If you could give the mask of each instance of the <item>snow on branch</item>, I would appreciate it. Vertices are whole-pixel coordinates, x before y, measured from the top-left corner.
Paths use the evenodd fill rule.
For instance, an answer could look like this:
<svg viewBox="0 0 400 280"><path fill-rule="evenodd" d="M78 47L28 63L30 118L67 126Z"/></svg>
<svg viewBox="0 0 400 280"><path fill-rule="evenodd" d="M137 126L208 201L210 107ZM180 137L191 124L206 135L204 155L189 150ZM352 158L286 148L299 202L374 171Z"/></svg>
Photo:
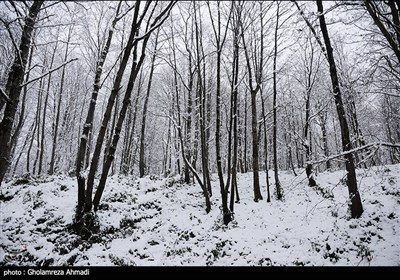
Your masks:
<svg viewBox="0 0 400 280"><path fill-rule="evenodd" d="M341 157L348 154L358 152L365 149L372 147L379 148L382 146L396 148L400 149L400 143L377 142L376 142L374 143L366 144L366 145L352 149L348 151L343 152L339 154L334 155L315 161L307 161L306 163L314 165L315 164L319 164L327 161L332 160L336 158Z"/></svg>
<svg viewBox="0 0 400 280"><path fill-rule="evenodd" d="M74 61L78 60L78 58L74 58L70 60L63 63L57 67L52 69L40 76L24 83L21 85L20 86L21 88L26 86L31 83L36 81L54 72L68 64Z"/></svg>

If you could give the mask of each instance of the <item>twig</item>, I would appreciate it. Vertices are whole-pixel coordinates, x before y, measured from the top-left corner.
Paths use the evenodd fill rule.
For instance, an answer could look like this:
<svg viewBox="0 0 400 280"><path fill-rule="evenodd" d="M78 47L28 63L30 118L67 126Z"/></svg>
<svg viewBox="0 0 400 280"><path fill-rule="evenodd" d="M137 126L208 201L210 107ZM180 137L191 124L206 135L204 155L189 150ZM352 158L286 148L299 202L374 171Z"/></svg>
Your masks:
<svg viewBox="0 0 400 280"><path fill-rule="evenodd" d="M382 142L374 142L376 143L371 143L363 146L352 149L339 154L330 156L317 161L312 161L314 162L307 161L307 163L312 164L312 165L322 163L336 158L341 157L348 154L357 152L364 149L371 147L375 147L379 148L381 146L391 147L400 149L400 143L394 143Z"/></svg>
<svg viewBox="0 0 400 280"><path fill-rule="evenodd" d="M10 98L8 96L3 90L3 89L0 88L0 92L3 99L4 98L7 102L11 102Z"/></svg>
<svg viewBox="0 0 400 280"><path fill-rule="evenodd" d="M27 86L27 85L40 79L63 67L71 62L78 60L78 58L74 58L70 60L65 62L57 67L50 70L44 74L38 77L26 82L19 86L22 87L20 88Z"/></svg>

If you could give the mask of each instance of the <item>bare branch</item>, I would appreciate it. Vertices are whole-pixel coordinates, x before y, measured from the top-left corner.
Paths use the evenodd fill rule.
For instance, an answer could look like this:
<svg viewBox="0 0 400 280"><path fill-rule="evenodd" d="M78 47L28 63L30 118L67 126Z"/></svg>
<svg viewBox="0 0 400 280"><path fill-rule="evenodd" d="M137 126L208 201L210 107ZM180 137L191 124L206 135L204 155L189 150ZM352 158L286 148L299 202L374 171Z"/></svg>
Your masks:
<svg viewBox="0 0 400 280"><path fill-rule="evenodd" d="M143 35L135 38L136 41L139 41L145 38L150 35L153 31L161 26L169 16L170 12L172 8L177 2L178 1L173 1L162 11L160 15L157 16L151 25L151 27L149 31L148 31ZM162 17L165 15L165 16L163 19Z"/></svg>
<svg viewBox="0 0 400 280"><path fill-rule="evenodd" d="M300 14L313 34L316 40L320 46L324 55L326 59L328 59L327 56L325 47L322 42L315 29L310 22L305 16L303 11L295 0L291 0L296 6L300 13Z"/></svg>
<svg viewBox="0 0 400 280"><path fill-rule="evenodd" d="M54 2L50 2L50 4L46 6L45 5L42 9L41 7L41 10L44 10L48 8L58 4L62 2L63 1L56 1Z"/></svg>
<svg viewBox="0 0 400 280"><path fill-rule="evenodd" d="M8 96L3 90L3 89L0 88L1 97L7 101L7 102L11 102L10 98Z"/></svg>
<svg viewBox="0 0 400 280"><path fill-rule="evenodd" d="M74 58L70 60L63 63L57 67L52 69L40 76L24 83L21 85L20 86L21 88L26 86L31 83L36 81L54 72L68 64L74 61L78 60L78 58Z"/></svg>
<svg viewBox="0 0 400 280"><path fill-rule="evenodd" d="M0 20L3 24L4 24L9 35L11 39L13 45L15 49L15 52L18 58L20 65L23 65L21 56L20 55L19 49L12 33L9 27L9 23L5 22L1 17Z"/></svg>
<svg viewBox="0 0 400 280"><path fill-rule="evenodd" d="M312 165L321 163L337 158L344 156L348 154L358 152L365 149L372 147L376 147L381 148L379 147L383 146L400 149L400 143L377 142L376 142L374 143L372 143L359 147L343 152L339 154L334 155L315 161L307 161L308 164L312 164Z"/></svg>
<svg viewBox="0 0 400 280"><path fill-rule="evenodd" d="M118 15L115 19L115 22L117 22L121 19L132 10L135 6L134 4L132 7L130 7L123 13L119 16ZM121 1L118 7L117 12L118 13L122 1Z"/></svg>

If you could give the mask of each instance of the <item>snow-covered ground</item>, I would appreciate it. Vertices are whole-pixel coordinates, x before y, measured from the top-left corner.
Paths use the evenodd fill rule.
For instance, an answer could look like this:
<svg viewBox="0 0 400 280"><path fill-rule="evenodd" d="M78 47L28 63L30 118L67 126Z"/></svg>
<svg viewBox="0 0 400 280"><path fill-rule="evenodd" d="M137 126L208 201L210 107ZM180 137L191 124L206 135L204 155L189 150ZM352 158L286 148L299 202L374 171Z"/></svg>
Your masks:
<svg viewBox="0 0 400 280"><path fill-rule="evenodd" d="M257 203L253 202L252 174L239 174L239 185L240 203L235 203L235 220L227 226L221 225L220 196L217 177L213 175L212 211L206 214L200 186L180 184L177 177L164 179L146 177L142 179L114 176L109 178L98 215L102 231L85 242L67 229L72 221L77 193L76 179L68 177L57 176L24 180L16 179L3 185L1 192L1 236L0 261L1 265L86 266L135 265L144 266L182 265L199 266L213 265L224 266L294 266L299 265L314 266L369 266L400 266L400 165L393 165L357 171L364 212L360 219L349 219L347 187L343 183L344 171L318 174L317 181L321 188L333 194L334 198L325 198L307 185L304 173L296 177L290 172L281 172L280 177L285 197L284 201L277 201L273 195L271 203L266 203L265 173L261 173L263 200ZM273 184L272 171L270 175Z"/></svg>

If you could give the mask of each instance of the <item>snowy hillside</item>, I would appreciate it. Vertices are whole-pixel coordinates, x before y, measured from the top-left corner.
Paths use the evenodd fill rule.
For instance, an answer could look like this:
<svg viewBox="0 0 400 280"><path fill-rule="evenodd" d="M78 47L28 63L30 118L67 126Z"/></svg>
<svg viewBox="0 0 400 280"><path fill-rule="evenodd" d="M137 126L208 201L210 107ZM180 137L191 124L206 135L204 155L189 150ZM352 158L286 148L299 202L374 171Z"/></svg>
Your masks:
<svg viewBox="0 0 400 280"><path fill-rule="evenodd" d="M280 173L285 196L284 202L278 202L273 195L271 203L267 203L265 199L258 203L253 202L252 174L239 174L239 185L240 203L235 204L235 220L227 226L222 226L219 194L216 176L213 181L212 211L207 215L204 209L204 200L199 185L186 185L178 183L178 177L163 179L146 177L142 179L114 176L109 179L98 214L101 233L85 241L67 230L72 221L77 194L75 178L57 176L41 179L15 179L2 187L1 202L1 265L80 266L93 266L132 265L145 266L186 265L205 266L209 265L228 266L329 266L333 265L346 266L400 266L400 164L366 170L358 170L357 174L365 212L360 219L349 219L347 201L347 188L341 181L344 171L318 174L317 180L323 189L331 191L335 198L326 199L309 187L304 174L296 177L287 172ZM265 173L261 173L261 182L265 182ZM262 190L266 194L265 183Z"/></svg>

